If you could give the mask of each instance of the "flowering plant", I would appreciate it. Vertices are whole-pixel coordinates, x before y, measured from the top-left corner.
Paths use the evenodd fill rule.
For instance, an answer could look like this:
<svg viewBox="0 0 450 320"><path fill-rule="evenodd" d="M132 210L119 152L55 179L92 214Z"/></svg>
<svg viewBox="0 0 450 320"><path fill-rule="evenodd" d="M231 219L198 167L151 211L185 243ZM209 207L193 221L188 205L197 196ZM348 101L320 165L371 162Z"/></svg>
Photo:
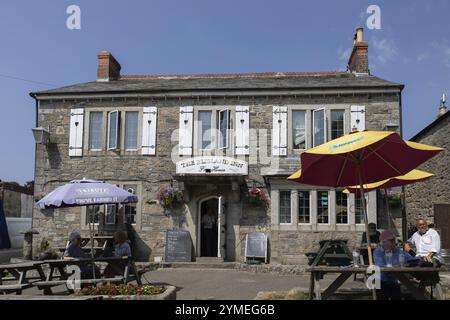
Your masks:
<svg viewBox="0 0 450 320"><path fill-rule="evenodd" d="M183 196L182 192L174 189L170 187L161 187L157 193L157 197L162 206L166 208L172 208L183 201Z"/></svg>
<svg viewBox="0 0 450 320"><path fill-rule="evenodd" d="M267 193L260 189L255 187L252 187L249 191L247 197L247 201L252 204L257 206L261 206L265 208L269 207L269 199Z"/></svg>
<svg viewBox="0 0 450 320"><path fill-rule="evenodd" d="M110 296L123 295L154 295L163 293L166 290L162 287L150 285L145 285L140 287L130 284L113 285L105 285L98 287L94 287L90 286L88 287L82 288L78 294L83 296L98 295L106 295Z"/></svg>

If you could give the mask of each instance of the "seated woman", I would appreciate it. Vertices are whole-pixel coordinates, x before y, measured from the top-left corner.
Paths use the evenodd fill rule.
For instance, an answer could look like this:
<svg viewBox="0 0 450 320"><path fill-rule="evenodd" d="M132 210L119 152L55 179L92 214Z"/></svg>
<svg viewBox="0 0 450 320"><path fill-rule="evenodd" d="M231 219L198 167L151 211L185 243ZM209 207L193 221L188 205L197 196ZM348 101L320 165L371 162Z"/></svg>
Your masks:
<svg viewBox="0 0 450 320"><path fill-rule="evenodd" d="M82 259L87 259L91 256L84 252L81 246L82 239L80 234L77 230L70 233L69 238L70 244L66 249L63 255L63 259L65 260ZM93 268L91 263L84 263L79 265L81 273L81 279L93 279ZM99 277L100 273L98 267L94 266L95 270L96 277Z"/></svg>
<svg viewBox="0 0 450 320"><path fill-rule="evenodd" d="M131 247L129 242L127 239L127 233L124 231L119 231L114 234L114 239L115 243L114 248L114 257L127 257L131 256ZM117 261L119 262L109 263L104 272L104 276L108 278L112 277L115 275L123 275L125 269L126 263L125 261Z"/></svg>

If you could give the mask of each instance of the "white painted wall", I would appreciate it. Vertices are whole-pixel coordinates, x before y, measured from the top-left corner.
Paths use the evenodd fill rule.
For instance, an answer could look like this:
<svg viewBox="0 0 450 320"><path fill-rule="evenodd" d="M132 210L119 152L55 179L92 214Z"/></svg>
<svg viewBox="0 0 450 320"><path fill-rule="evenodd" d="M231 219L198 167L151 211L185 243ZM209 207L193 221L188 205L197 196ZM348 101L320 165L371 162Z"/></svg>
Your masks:
<svg viewBox="0 0 450 320"><path fill-rule="evenodd" d="M24 231L30 229L32 225L32 219L30 218L10 218L6 217L6 221L8 229L8 231L12 249L18 249L23 247L23 241L24 235L20 233L20 231Z"/></svg>

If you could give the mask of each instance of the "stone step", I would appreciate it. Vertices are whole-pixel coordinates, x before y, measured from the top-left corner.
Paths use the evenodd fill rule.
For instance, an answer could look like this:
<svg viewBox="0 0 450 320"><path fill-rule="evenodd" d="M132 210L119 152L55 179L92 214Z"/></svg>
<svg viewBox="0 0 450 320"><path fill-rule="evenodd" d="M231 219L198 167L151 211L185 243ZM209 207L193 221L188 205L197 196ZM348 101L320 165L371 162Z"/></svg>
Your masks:
<svg viewBox="0 0 450 320"><path fill-rule="evenodd" d="M195 261L197 262L176 262L164 263L164 268L179 268L200 269L234 269L237 263L233 262L199 262Z"/></svg>

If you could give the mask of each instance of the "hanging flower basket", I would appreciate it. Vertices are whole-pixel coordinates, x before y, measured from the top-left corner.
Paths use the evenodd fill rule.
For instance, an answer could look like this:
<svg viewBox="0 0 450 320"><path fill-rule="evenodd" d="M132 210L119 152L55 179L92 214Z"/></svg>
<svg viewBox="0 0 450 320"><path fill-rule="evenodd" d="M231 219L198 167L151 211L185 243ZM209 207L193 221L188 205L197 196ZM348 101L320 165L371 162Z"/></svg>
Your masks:
<svg viewBox="0 0 450 320"><path fill-rule="evenodd" d="M183 202L183 193L170 187L161 187L157 193L157 197L160 203L164 208L165 209L172 209L180 206Z"/></svg>
<svg viewBox="0 0 450 320"><path fill-rule="evenodd" d="M247 203L253 206L258 207L268 208L269 206L269 199L267 193L260 189L255 187L252 187L248 192L246 199Z"/></svg>

